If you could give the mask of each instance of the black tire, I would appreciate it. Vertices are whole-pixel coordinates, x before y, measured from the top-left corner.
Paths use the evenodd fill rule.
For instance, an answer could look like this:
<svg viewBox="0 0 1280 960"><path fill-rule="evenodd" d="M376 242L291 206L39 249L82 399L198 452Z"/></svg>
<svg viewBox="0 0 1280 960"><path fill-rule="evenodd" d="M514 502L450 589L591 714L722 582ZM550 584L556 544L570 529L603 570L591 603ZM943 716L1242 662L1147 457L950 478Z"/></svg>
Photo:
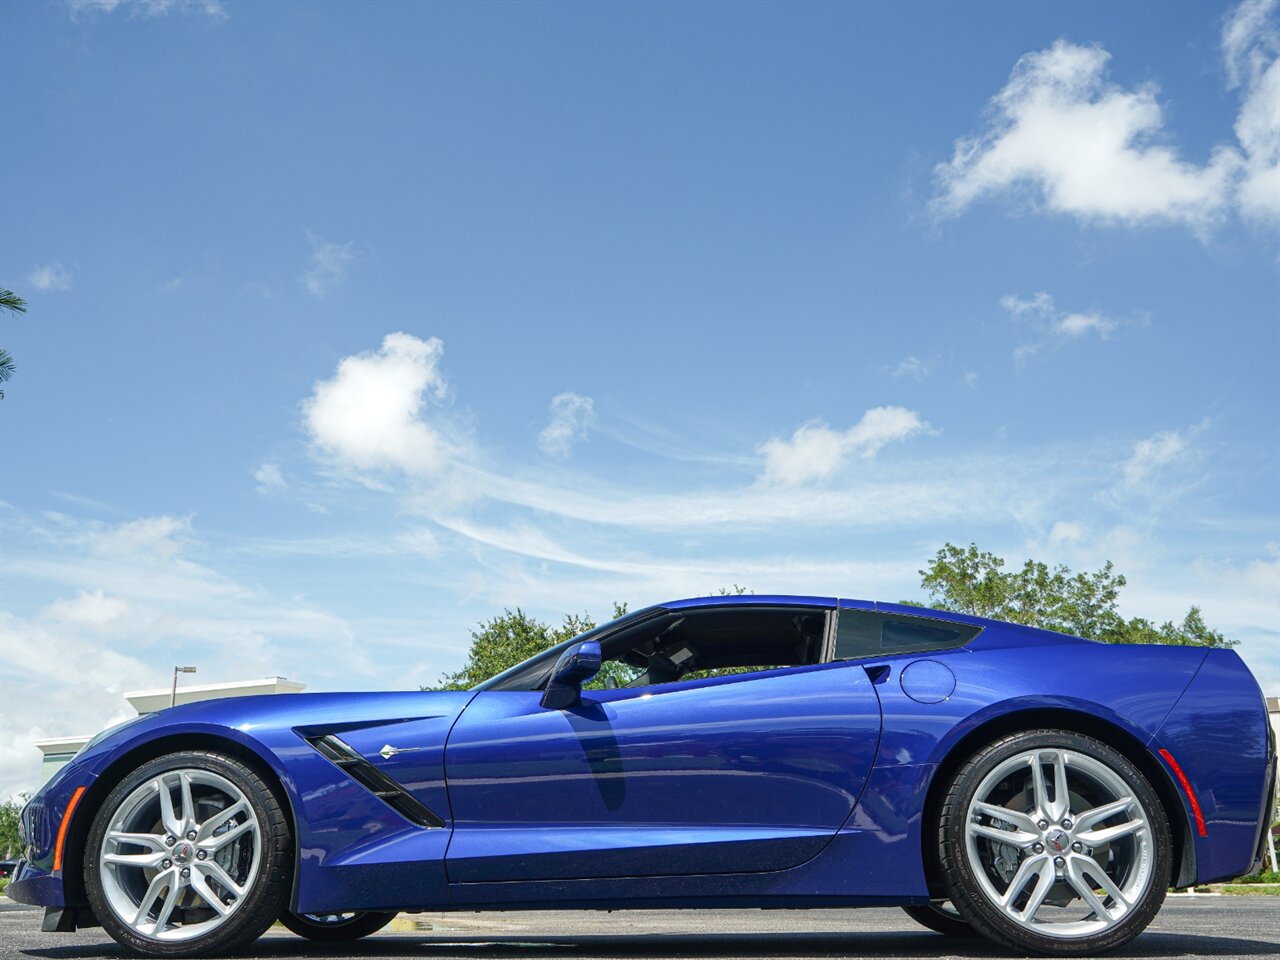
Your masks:
<svg viewBox="0 0 1280 960"><path fill-rule="evenodd" d="M1087 956L1115 949L1142 932L1160 909L1171 877L1171 835L1167 816L1155 792L1142 774L1125 756L1099 740L1069 731L1042 729L1008 735L982 748L953 775L942 801L936 839L940 848L939 864L944 888L961 916L977 932L1016 951L1061 956ZM1129 798L1139 806L1147 824L1130 842L1135 846L1149 837L1148 854L1134 857L1140 865L1126 867L1136 879L1146 876L1145 885L1133 892L1134 902L1115 919L1107 917L1110 926L1095 933L1044 935L1052 924L1019 921L1007 916L983 886L992 887L990 872L980 881L976 870L995 870L994 866L975 865L966 844L970 806L984 780L1006 762L1023 754L1043 750L1032 765L1060 750L1077 755L1076 777L1091 758L1121 780ZM1050 858L1053 879L1046 882L1048 892L1065 891L1059 897L1075 895L1066 881L1062 865L1077 847L1065 849L1066 857ZM1077 834L1064 835L1053 822L1042 828L1039 821L1032 826L1051 831L1055 850ZM1069 817L1075 815L1074 788L1068 778ZM1031 847L1041 860L1053 853L1042 843ZM1086 885L1098 891L1104 904L1116 902L1091 881ZM1099 922L1096 910L1087 914L1083 926ZM1132 805L1119 816L1136 818ZM1041 883L1033 877L1028 899ZM1022 900L1022 893L1015 893L1013 907ZM1032 908L1030 921L1035 921L1038 908Z"/></svg>
<svg viewBox="0 0 1280 960"><path fill-rule="evenodd" d="M90 905L107 933L128 950L157 957L182 958L235 952L256 940L282 914L290 896L293 862L292 826L280 799L256 770L236 758L211 751L184 751L159 757L146 763L123 779L102 803L91 826L84 855L84 881ZM252 880L223 922L209 933L184 940L166 940L142 934L113 908L104 884L102 855L105 837L114 816L139 787L163 773L179 771L204 772L227 780L242 793L257 823L258 853ZM187 915L182 903L191 902L189 893L178 900L177 911ZM207 859L216 862L219 853Z"/></svg>
<svg viewBox="0 0 1280 960"><path fill-rule="evenodd" d="M284 912L279 919L282 924L297 935L314 941L335 942L356 940L374 933L388 925L398 915L393 912L362 912L313 916Z"/></svg>
<svg viewBox="0 0 1280 960"><path fill-rule="evenodd" d="M923 926L945 936L959 938L974 938L980 935L959 914L951 904L944 902L926 904L908 905L901 907L911 918Z"/></svg>

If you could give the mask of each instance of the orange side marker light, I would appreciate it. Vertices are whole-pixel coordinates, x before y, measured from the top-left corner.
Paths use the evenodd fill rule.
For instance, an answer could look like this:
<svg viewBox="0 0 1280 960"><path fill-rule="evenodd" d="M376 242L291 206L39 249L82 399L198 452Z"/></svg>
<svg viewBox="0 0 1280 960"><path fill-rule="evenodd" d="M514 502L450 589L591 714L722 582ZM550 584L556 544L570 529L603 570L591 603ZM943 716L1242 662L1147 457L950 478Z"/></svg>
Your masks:
<svg viewBox="0 0 1280 960"><path fill-rule="evenodd" d="M86 788L81 786L75 790L70 799L61 821L56 840L53 864L54 872L61 872L62 866L64 845L71 818Z"/></svg>

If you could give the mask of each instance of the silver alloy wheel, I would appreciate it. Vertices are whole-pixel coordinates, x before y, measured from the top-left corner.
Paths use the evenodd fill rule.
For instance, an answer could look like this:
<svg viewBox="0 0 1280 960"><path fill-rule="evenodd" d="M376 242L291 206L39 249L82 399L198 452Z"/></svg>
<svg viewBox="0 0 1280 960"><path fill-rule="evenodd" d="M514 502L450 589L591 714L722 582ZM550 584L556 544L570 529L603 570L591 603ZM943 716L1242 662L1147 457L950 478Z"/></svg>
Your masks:
<svg viewBox="0 0 1280 960"><path fill-rule="evenodd" d="M1146 812L1124 779L1102 761L1077 751L1048 747L1025 751L1002 762L981 781L970 804L965 827L965 846L970 865L984 896L1010 920L1042 936L1065 939L1091 936L1117 925L1139 903L1151 882L1155 852L1153 832Z"/></svg>
<svg viewBox="0 0 1280 960"><path fill-rule="evenodd" d="M187 941L204 935L222 926L238 911L257 878L262 852L261 827L246 795L227 778L207 770L191 768L165 771L132 790L111 816L100 849L99 874L106 900L118 919L139 935L163 941Z"/></svg>

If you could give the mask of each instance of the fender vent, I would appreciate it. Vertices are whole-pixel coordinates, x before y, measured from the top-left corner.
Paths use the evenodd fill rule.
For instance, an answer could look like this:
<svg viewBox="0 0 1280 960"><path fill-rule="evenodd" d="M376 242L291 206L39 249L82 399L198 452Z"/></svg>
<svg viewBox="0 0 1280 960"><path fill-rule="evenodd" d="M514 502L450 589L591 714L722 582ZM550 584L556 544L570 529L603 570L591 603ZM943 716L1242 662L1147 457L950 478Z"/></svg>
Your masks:
<svg viewBox="0 0 1280 960"><path fill-rule="evenodd" d="M322 755L344 771L352 778L413 823L427 828L441 828L447 825L445 821L422 803L402 786L347 744L336 736L331 734L307 737L307 741Z"/></svg>

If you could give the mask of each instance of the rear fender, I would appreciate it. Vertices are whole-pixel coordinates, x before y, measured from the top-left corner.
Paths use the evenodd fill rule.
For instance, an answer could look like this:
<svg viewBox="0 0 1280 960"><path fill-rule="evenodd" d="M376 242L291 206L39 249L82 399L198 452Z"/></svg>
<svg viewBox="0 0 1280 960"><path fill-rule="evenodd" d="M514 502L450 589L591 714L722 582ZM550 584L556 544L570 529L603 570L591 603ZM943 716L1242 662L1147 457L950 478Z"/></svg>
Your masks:
<svg viewBox="0 0 1280 960"><path fill-rule="evenodd" d="M1259 834L1272 759L1270 727L1262 694L1255 679L1234 651L1212 648L1199 672L1149 744L1178 782L1180 802L1194 829L1197 868L1195 883L1207 883L1243 875L1252 869Z"/></svg>

